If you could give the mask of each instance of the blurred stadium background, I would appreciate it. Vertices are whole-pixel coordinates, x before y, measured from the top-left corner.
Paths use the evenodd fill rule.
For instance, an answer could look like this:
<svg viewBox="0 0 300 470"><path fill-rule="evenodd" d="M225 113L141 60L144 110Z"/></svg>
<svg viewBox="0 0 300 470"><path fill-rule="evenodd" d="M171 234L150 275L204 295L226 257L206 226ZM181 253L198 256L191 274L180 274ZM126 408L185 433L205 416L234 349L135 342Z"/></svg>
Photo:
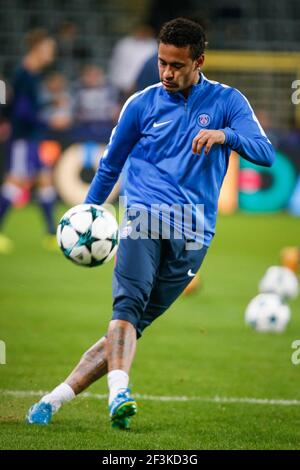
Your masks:
<svg viewBox="0 0 300 470"><path fill-rule="evenodd" d="M53 166L73 143L77 144L70 162L70 176L61 189L60 176L64 169L58 168L57 177L58 193L68 203L80 202L93 173L89 168L97 165L99 149L95 144L106 144L123 101L134 91L153 81L153 71L147 71L140 77L144 64L155 51L155 35L164 21L177 15L185 15L199 20L206 27L209 43L204 73L210 78L238 88L247 96L267 133L280 154L274 167L269 170L255 168L242 162L240 170L232 168L233 176L239 174L239 181L227 191L224 211L232 211L236 207L250 211L274 211L287 208L299 216L299 182L300 106L292 103L292 83L300 77L299 29L300 21L300 9L297 0L260 2L255 0L242 2L212 0L207 4L191 0L180 2L102 0L76 1L1 1L0 55L0 68L2 80L6 83L7 107L11 96L10 82L16 67L24 53L24 35L33 28L46 28L57 40L57 58L44 77L44 102L61 101L56 105L45 105L43 116L44 121L59 113L71 116L69 124L59 131L49 131L41 150L42 157ZM2 162L4 161L5 141L9 135L9 121L2 104L0 132Z"/></svg>
<svg viewBox="0 0 300 470"><path fill-rule="evenodd" d="M153 70L144 71L143 76L139 77L145 63L155 50L155 35L164 21L177 15L185 15L199 20L206 27L209 43L204 73L210 78L238 88L247 96L267 133L280 154L274 167L270 170L258 169L242 162L237 186L229 192L232 200L225 202L225 210L234 210L235 205L248 211L274 211L287 208L299 216L300 166L298 152L300 141L300 106L292 103L292 94L298 91L292 88L292 83L300 77L299 29L300 21L300 6L296 0L259 2L255 0L242 2L211 0L208 4L194 0L172 2L115 0L66 1L61 4L50 0L8 1L3 0L1 4L0 53L0 75L5 84L8 105L11 94L10 83L13 73L25 51L24 38L26 33L34 28L46 28L57 39L57 55L54 63L44 75L44 101L50 103L52 98L61 104L44 106L43 120L50 119L56 112L71 116L69 124L59 131L48 131L40 154L50 165L56 162L72 144L84 143L76 148L76 155L70 165L73 169L64 186L72 185L70 189L60 187L60 168L57 177L58 193L68 204L82 201L81 190L69 201L67 193L90 181L93 172L88 169L99 155L99 149L92 143L105 144L117 117L119 109L127 96L155 79ZM0 134L2 163L6 138L9 134L9 124L5 117L5 106L1 105Z"/></svg>
<svg viewBox="0 0 300 470"><path fill-rule="evenodd" d="M155 36L163 22L177 16L185 16L199 20L206 28L209 43L204 70L207 77L236 87L247 96L277 152L276 164L271 168L259 168L233 155L220 200L219 233L211 249L211 256L203 270L203 289L193 297L180 300L172 309L172 314L153 327L153 334L146 335L133 374L136 390L149 395L167 396L172 395L247 397L253 398L299 400L299 369L290 363L291 342L299 337L299 300L292 303L293 319L283 336L260 336L244 328L243 315L246 304L256 292L258 282L268 265L279 263L279 252L285 245L300 246L300 105L292 102L293 83L300 78L300 5L298 0L244 0L211 0L207 3L196 0L0 0L0 78L6 89L6 101L1 95L0 116L0 180L4 175L5 149L12 130L8 110L12 94L11 79L25 51L25 34L36 28L46 28L57 41L57 57L44 75L42 119L46 122L56 115L67 116L66 124L59 130L48 129L40 146L40 158L53 169L59 200L57 216L61 215L67 206L81 202L123 103L129 95L155 79L152 59L155 54ZM112 265L87 273L68 265L61 255L43 252L39 242L42 226L31 205L35 196L26 191L14 204L22 209L9 217L6 231L16 243L16 253L0 258L1 292L0 339L7 343L7 365L0 365L0 422L0 448L169 448L300 448L300 430L299 403L292 407L273 404L229 405L224 402L190 402L176 406L176 402L143 402L135 431L125 441L110 433L105 419L100 426L93 418L102 410L105 416L105 402L80 401L70 407L72 417L64 411L57 419L59 439L53 430L28 430L23 423L23 415L33 398L21 392L49 389L62 379L79 356L100 334L109 319ZM177 372L166 382L175 360L169 354L176 349ZM106 393L105 383L101 382L93 391Z"/></svg>

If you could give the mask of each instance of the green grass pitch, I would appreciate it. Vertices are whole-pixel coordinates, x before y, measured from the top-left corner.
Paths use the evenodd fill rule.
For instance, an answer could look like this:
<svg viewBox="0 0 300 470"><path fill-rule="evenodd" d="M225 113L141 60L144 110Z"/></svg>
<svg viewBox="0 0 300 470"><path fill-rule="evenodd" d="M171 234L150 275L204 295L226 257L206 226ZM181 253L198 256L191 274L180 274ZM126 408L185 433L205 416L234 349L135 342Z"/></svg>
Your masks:
<svg viewBox="0 0 300 470"><path fill-rule="evenodd" d="M108 419L107 400L103 398L78 398L63 408L48 427L26 426L24 419L27 409L38 397L13 395L6 392L50 390L64 379L84 351L104 333L110 317L112 262L104 267L89 269L80 268L67 261L61 253L48 253L41 248L42 225L38 211L33 205L10 214L6 230L16 243L14 255L0 257L0 339L6 342L7 364L0 367L0 449L296 449L300 449L300 406L285 404L213 401L214 397L234 399L240 398L300 400L300 367L291 363L292 342L300 337L300 299L291 302L292 318L284 334L261 334L253 332L244 325L244 310L247 303L257 292L257 284L267 267L278 262L279 250L286 245L298 245L300 240L299 221L284 214L251 216L243 214L218 218L216 236L202 268L203 288L195 295L179 299L166 314L148 329L138 344L137 354L130 378L133 392L142 396L138 401L139 411L129 432L112 430ZM88 390L94 394L107 394L106 379L102 379ZM174 397L199 397L193 400L175 401ZM149 396L174 398L169 400L150 400ZM59 207L58 216L65 208Z"/></svg>

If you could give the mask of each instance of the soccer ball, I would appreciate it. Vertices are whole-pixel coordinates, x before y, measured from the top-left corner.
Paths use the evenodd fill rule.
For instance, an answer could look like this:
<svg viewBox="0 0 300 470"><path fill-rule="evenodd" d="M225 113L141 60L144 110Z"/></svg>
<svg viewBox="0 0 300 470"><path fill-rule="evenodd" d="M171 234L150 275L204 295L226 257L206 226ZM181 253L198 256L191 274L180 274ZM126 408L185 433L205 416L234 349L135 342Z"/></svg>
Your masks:
<svg viewBox="0 0 300 470"><path fill-rule="evenodd" d="M104 207L92 204L80 204L69 209L63 216L58 224L57 233L57 242L63 253L69 259L80 266L91 267L101 265L110 261L117 251L119 239L119 233L117 221L113 215L107 210Z"/></svg>
<svg viewBox="0 0 300 470"><path fill-rule="evenodd" d="M262 293L275 293L283 299L289 299L296 298L298 294L299 288L298 280L296 276L289 268L277 266L271 266L266 272L259 284L259 291Z"/></svg>
<svg viewBox="0 0 300 470"><path fill-rule="evenodd" d="M258 332L283 332L290 318L290 310L288 305L284 304L279 295L272 293L262 293L253 298L247 306L245 314L245 322Z"/></svg>

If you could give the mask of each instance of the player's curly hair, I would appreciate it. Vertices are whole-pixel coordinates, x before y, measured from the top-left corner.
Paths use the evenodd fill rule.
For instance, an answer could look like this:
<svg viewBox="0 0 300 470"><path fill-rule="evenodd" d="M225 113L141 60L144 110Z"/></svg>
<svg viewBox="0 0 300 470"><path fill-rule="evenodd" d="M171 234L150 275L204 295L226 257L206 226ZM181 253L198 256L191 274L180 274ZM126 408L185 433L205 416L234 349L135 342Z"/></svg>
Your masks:
<svg viewBox="0 0 300 470"><path fill-rule="evenodd" d="M160 31L158 39L159 43L168 44L178 47L186 47L190 45L191 57L194 61L203 53L207 44L206 37L203 27L195 21L181 17L171 20L163 25Z"/></svg>

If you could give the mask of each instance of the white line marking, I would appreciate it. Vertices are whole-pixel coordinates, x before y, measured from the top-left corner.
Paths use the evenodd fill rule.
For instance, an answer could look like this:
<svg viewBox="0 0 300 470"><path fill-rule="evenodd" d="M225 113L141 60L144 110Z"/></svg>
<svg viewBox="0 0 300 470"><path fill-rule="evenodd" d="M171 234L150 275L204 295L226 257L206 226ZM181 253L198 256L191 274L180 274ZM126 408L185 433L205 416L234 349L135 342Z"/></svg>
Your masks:
<svg viewBox="0 0 300 470"><path fill-rule="evenodd" d="M300 406L300 400L294 399L268 399L264 398L236 397L221 397L217 396L213 397L187 396L157 396L134 393L135 399L150 401L173 402L189 402L194 401L211 403L230 404L243 404L266 405L289 406ZM18 398L27 397L40 397L50 392L44 391L28 391L6 390L0 389L0 395L18 397ZM87 392L80 394L80 398L89 398L102 400L107 399L107 394L98 394Z"/></svg>

